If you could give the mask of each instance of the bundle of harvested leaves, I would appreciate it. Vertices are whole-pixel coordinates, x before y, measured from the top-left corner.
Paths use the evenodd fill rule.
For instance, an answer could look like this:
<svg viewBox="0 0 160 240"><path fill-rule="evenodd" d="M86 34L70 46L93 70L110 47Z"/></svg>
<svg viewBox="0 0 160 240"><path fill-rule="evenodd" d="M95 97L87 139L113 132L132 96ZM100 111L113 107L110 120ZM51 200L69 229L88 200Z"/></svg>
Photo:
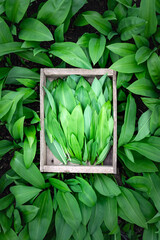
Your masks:
<svg viewBox="0 0 160 240"><path fill-rule="evenodd" d="M112 107L111 103L112 99L112 80L106 75L102 76L99 80L95 77L91 85L89 83L84 77L76 75L71 75L63 79L58 79L55 81L47 81L46 87L44 87L45 93L46 93L44 101L45 109L45 131L46 143L56 158L64 164L71 162L75 164L86 165L101 164L105 159L112 145L112 137L114 121L112 115Z"/></svg>

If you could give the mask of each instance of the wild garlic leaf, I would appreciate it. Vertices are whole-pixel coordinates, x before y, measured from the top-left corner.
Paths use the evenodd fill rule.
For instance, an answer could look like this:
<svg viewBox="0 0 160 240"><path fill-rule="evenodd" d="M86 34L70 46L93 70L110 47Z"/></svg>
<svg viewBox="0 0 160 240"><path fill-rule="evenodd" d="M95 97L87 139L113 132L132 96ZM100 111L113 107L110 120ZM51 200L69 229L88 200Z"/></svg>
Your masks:
<svg viewBox="0 0 160 240"><path fill-rule="evenodd" d="M139 141L146 137L150 134L150 126L151 112L152 111L148 110L142 114L138 121L138 132L136 136L133 140L134 141Z"/></svg>
<svg viewBox="0 0 160 240"><path fill-rule="evenodd" d="M31 148L27 138L25 138L24 143L23 149L24 155L24 161L26 168L29 168L31 165L33 161L36 154L37 146L37 138L35 137L33 144L32 143Z"/></svg>
<svg viewBox="0 0 160 240"><path fill-rule="evenodd" d="M81 106L79 103L73 110L71 114L71 115L68 125L68 133L71 138L71 134L74 134L76 137L79 143L81 149L82 149L84 142L84 118Z"/></svg>
<svg viewBox="0 0 160 240"><path fill-rule="evenodd" d="M18 119L14 124L12 128L12 132L14 139L17 139L15 140L20 139L22 141L23 141L24 129L24 121L25 117L22 117Z"/></svg>
<svg viewBox="0 0 160 240"><path fill-rule="evenodd" d="M38 20L33 18L28 18L24 20L23 20L21 24L20 25L20 29L19 38L26 41L52 41L53 39L53 37L51 33L47 27L42 23Z"/></svg>
<svg viewBox="0 0 160 240"><path fill-rule="evenodd" d="M135 58L136 62L137 60L138 65L146 61L147 61L154 51L156 51L156 48L152 50L149 48L144 46L140 48L139 48L136 53Z"/></svg>
<svg viewBox="0 0 160 240"><path fill-rule="evenodd" d="M128 55L131 55L135 53L137 49L135 44L127 43L114 43L109 45L108 44L107 48L114 53L120 55L118 56L124 57Z"/></svg>
<svg viewBox="0 0 160 240"><path fill-rule="evenodd" d="M76 106L76 102L73 94L72 91L66 82L65 81L61 83L56 89L54 95L55 100L57 105L60 103L71 113L75 107Z"/></svg>
<svg viewBox="0 0 160 240"><path fill-rule="evenodd" d="M110 68L121 73L134 73L143 72L145 69L143 65L138 65L135 59L135 54L131 54L133 55L128 55L120 59L114 63L112 64Z"/></svg>
<svg viewBox="0 0 160 240"><path fill-rule="evenodd" d="M5 9L6 14L9 20L14 23L19 23L22 19L29 6L30 2L29 0L16 0L14 1L10 0L6 0Z"/></svg>
<svg viewBox="0 0 160 240"><path fill-rule="evenodd" d="M157 26L156 10L155 5L155 0L141 0L140 5L140 10L139 17L145 20L146 22L145 28L143 34L146 38L148 38L156 32ZM148 9L149 11L146 10Z"/></svg>
<svg viewBox="0 0 160 240"><path fill-rule="evenodd" d="M118 27L118 31L121 35L121 40L124 41L131 39L133 34L139 34L143 32L145 28L146 21L144 19L137 17L128 17L124 18L119 22Z"/></svg>
<svg viewBox="0 0 160 240"><path fill-rule="evenodd" d="M91 105L87 105L84 112L84 131L87 138L88 140L90 136L90 131L92 116L92 110L90 106Z"/></svg>
<svg viewBox="0 0 160 240"><path fill-rule="evenodd" d="M127 103L125 112L124 123L121 129L120 137L119 138L118 145L119 147L129 142L133 136L135 129L136 113L136 104L134 99L130 93L127 99Z"/></svg>
<svg viewBox="0 0 160 240"><path fill-rule="evenodd" d="M62 43L55 43L51 46L51 50L50 53L57 57L61 58L63 61L71 65L76 67L88 69L92 69L92 67L89 61L81 47L77 44L72 42L64 42Z"/></svg>
<svg viewBox="0 0 160 240"><path fill-rule="evenodd" d="M104 36L102 35L98 38L91 38L89 42L89 54L93 63L94 66L97 62L98 62L102 55L105 49L106 40Z"/></svg>
<svg viewBox="0 0 160 240"><path fill-rule="evenodd" d="M37 17L38 19L46 24L54 25L58 26L62 24L65 20L70 10L72 1L70 0L61 0L54 2L52 1L54 0L49 0L45 2L45 3L40 9Z"/></svg>
<svg viewBox="0 0 160 240"><path fill-rule="evenodd" d="M4 18L0 18L0 30L1 28L0 35L0 44L5 43L13 42L13 38L9 28L7 24L3 19Z"/></svg>
<svg viewBox="0 0 160 240"><path fill-rule="evenodd" d="M148 97L158 97L158 92L157 94L156 89L153 83L152 84L152 80L148 78L149 79L145 78L141 78L135 81L130 85L128 86L130 87L127 87L128 90L133 93L136 94Z"/></svg>
<svg viewBox="0 0 160 240"><path fill-rule="evenodd" d="M73 134L71 134L70 139L70 146L71 146L73 153L74 151L75 156L78 160L82 160L82 156L81 149L80 145L75 135Z"/></svg>

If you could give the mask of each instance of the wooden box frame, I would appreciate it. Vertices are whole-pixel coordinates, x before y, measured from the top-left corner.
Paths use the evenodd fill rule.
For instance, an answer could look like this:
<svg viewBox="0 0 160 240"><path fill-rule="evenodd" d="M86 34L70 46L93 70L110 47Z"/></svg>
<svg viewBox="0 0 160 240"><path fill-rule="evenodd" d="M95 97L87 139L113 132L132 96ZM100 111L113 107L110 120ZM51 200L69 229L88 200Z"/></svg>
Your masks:
<svg viewBox="0 0 160 240"><path fill-rule="evenodd" d="M116 76L116 72L110 69L93 69L93 70L73 68L45 68L41 69L40 78L40 118L41 122L40 143L40 172L53 172L76 173L103 173L110 174L108 173L116 174L117 170L117 99ZM64 165L58 160L54 156L46 145L45 139L44 118L44 97L45 93L43 88L46 84L46 78L52 81L60 77L62 78L71 75L79 75L83 76L91 83L96 76L98 78L106 74L107 73L109 77L112 77L113 83L113 116L114 120L113 139L113 145L110 152L105 160L103 165L86 165L88 166L77 165L70 163L68 165Z"/></svg>

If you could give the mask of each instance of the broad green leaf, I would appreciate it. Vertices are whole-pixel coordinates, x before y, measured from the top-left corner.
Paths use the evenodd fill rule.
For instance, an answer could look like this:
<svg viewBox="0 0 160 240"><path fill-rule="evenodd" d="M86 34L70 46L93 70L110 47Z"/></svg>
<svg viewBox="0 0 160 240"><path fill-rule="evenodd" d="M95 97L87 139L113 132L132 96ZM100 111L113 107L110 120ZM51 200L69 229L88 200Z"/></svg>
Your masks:
<svg viewBox="0 0 160 240"><path fill-rule="evenodd" d="M111 148L111 141L108 142L108 143L101 153L98 157L98 158L95 164L97 165L103 162L107 156Z"/></svg>
<svg viewBox="0 0 160 240"><path fill-rule="evenodd" d="M92 209L91 207L87 207L85 204L80 201L79 204L82 216L82 224L86 226L87 225L90 218L91 217Z"/></svg>
<svg viewBox="0 0 160 240"><path fill-rule="evenodd" d="M56 89L55 94L54 92L54 97L57 104L58 106L61 103L70 113L72 112L76 105L76 103L72 90L71 90L66 82L62 82Z"/></svg>
<svg viewBox="0 0 160 240"><path fill-rule="evenodd" d="M121 192L119 188L113 180L105 175L97 175L95 176L94 185L95 188L101 195L111 197L118 196Z"/></svg>
<svg viewBox="0 0 160 240"><path fill-rule="evenodd" d="M37 18L46 24L54 25L58 26L64 22L70 10L72 1L70 0L60 0L58 1L48 0L41 8L38 13L38 14Z"/></svg>
<svg viewBox="0 0 160 240"><path fill-rule="evenodd" d="M118 26L118 31L121 35L121 40L124 41L131 39L133 34L139 34L143 32L145 28L145 25L146 23L144 19L136 17L125 17L127 18L123 18L120 22Z"/></svg>
<svg viewBox="0 0 160 240"><path fill-rule="evenodd" d="M135 151L136 151L142 155L156 162L160 162L160 149L159 149L152 145L147 143L139 142L132 142L130 143L129 143L125 145L124 146L129 149Z"/></svg>
<svg viewBox="0 0 160 240"><path fill-rule="evenodd" d="M107 48L114 53L117 54L122 57L126 57L124 56L135 54L137 49L135 44L127 43L115 43L108 45Z"/></svg>
<svg viewBox="0 0 160 240"><path fill-rule="evenodd" d="M98 228L97 229L92 236L92 239L95 240L104 240L104 238L101 228L100 227Z"/></svg>
<svg viewBox="0 0 160 240"><path fill-rule="evenodd" d="M122 187L120 187L121 191L121 193L118 197L117 195L117 201L119 206L124 212L127 217L130 221L143 228L147 228L147 224L145 219L141 211L138 203L136 199L129 189Z"/></svg>
<svg viewBox="0 0 160 240"><path fill-rule="evenodd" d="M84 12L86 13L83 13L83 16L88 23L89 24L93 27L99 32L104 35L107 36L111 30L111 26L110 22L109 22L99 14L96 14L96 18L94 14L89 14L88 12ZM91 11L91 13L94 13L94 11Z"/></svg>
<svg viewBox="0 0 160 240"><path fill-rule="evenodd" d="M115 0L118 2L122 4L127 7L131 7L132 5L132 0Z"/></svg>
<svg viewBox="0 0 160 240"><path fill-rule="evenodd" d="M49 90L45 87L43 87L47 96L48 101L51 107L53 112L55 113L55 118L57 115L57 114L55 102L53 97L51 93L49 92L51 91L47 91ZM48 105L47 106L48 102L45 107L46 109Z"/></svg>
<svg viewBox="0 0 160 240"><path fill-rule="evenodd" d="M11 150L14 149L14 145L13 142L6 140L0 140L0 157L1 157Z"/></svg>
<svg viewBox="0 0 160 240"><path fill-rule="evenodd" d="M51 196L50 190L45 190L47 191L42 192L36 199L33 204L33 206L35 206L39 208L39 210L35 218L30 222L29 223L29 234L31 239L38 240L43 240L48 231L48 229L50 225L52 219L53 211L52 197Z"/></svg>
<svg viewBox="0 0 160 240"><path fill-rule="evenodd" d="M97 198L96 194L92 187L87 181L80 177L76 177L76 180L77 178L79 182L82 190L82 192L79 192L78 195L79 200L89 207L93 207L96 204Z"/></svg>
<svg viewBox="0 0 160 240"><path fill-rule="evenodd" d="M99 80L95 77L92 83L92 87L91 85L92 89L96 95L98 97L99 97L102 91L102 86Z"/></svg>
<svg viewBox="0 0 160 240"><path fill-rule="evenodd" d="M15 240L19 240L19 239L17 235L13 230L11 227L7 232L3 233L4 232L0 232L0 239L7 240L11 240L9 239Z"/></svg>
<svg viewBox="0 0 160 240"><path fill-rule="evenodd" d="M17 234L21 231L22 227L21 222L21 218L18 210L16 209L15 208L13 213L14 215L14 229Z"/></svg>
<svg viewBox="0 0 160 240"><path fill-rule="evenodd" d="M70 137L72 133L75 135L79 143L80 147L80 149L82 149L84 142L84 119L82 109L80 104L78 104L73 110L71 114L70 121L69 119L68 132L68 133Z"/></svg>
<svg viewBox="0 0 160 240"><path fill-rule="evenodd" d="M96 140L98 144L98 148L97 151L99 155L103 150L108 142L107 141L108 137L110 136L109 121L111 109L111 104L108 100L102 107L99 114L98 119L98 124L96 132Z"/></svg>
<svg viewBox="0 0 160 240"><path fill-rule="evenodd" d="M76 199L71 193L67 192L65 193L58 191L57 197L57 201L62 215L65 220L72 228L72 229L77 230L80 225L81 221L82 221L82 217L78 203Z"/></svg>
<svg viewBox="0 0 160 240"><path fill-rule="evenodd" d="M13 38L9 28L5 21L1 18L0 19L0 30L1 28L0 35L0 44L5 43L13 42Z"/></svg>
<svg viewBox="0 0 160 240"><path fill-rule="evenodd" d="M24 163L26 168L28 169L31 165L35 157L37 148L37 141L36 137L31 147L30 146L29 142L27 138L25 138L24 143L23 149L24 153Z"/></svg>
<svg viewBox="0 0 160 240"><path fill-rule="evenodd" d="M26 225L20 233L18 237L19 237L19 240L30 240L29 234L28 231L28 226Z"/></svg>
<svg viewBox="0 0 160 240"><path fill-rule="evenodd" d="M76 90L75 95L80 103L81 103L82 108L85 109L87 105L91 104L90 103L90 99L89 95L87 91L84 87L80 87Z"/></svg>
<svg viewBox="0 0 160 240"><path fill-rule="evenodd" d="M75 231L74 231L73 235L74 239L79 240L85 239L84 238L86 234L86 232L87 230L85 225L81 224L79 228Z"/></svg>
<svg viewBox="0 0 160 240"><path fill-rule="evenodd" d="M40 77L38 73L33 71L30 69L23 67L13 67L9 72L7 76L6 83L7 84L16 84L18 85L17 79L19 78L21 79L25 78L29 79L33 79L35 82L39 82L40 81Z"/></svg>
<svg viewBox="0 0 160 240"><path fill-rule="evenodd" d="M77 44L79 44L81 47L88 48L89 43L90 39L95 38L97 38L97 34L93 33L85 33L78 39Z"/></svg>
<svg viewBox="0 0 160 240"><path fill-rule="evenodd" d="M89 61L81 47L77 44L72 42L65 42L63 43L55 43L51 46L51 50L50 53L51 53L55 56L60 58L67 63L73 66L81 68L92 69L91 65Z"/></svg>
<svg viewBox="0 0 160 240"><path fill-rule="evenodd" d="M1 56L12 53L22 52L23 50L21 47L22 43L20 42L8 42L6 43L1 43L0 46L0 56Z"/></svg>
<svg viewBox="0 0 160 240"><path fill-rule="evenodd" d="M87 138L88 140L90 136L90 129L92 117L92 110L90 106L88 104L84 111L84 131Z"/></svg>
<svg viewBox="0 0 160 240"><path fill-rule="evenodd" d="M29 88L35 88L36 84L36 82L34 80L30 79L24 79L18 78L17 81L23 85Z"/></svg>
<svg viewBox="0 0 160 240"><path fill-rule="evenodd" d="M149 47L149 42L145 37L138 35L133 35L133 38L138 49L139 48L146 46L144 47Z"/></svg>
<svg viewBox="0 0 160 240"><path fill-rule="evenodd" d="M154 109L157 104L160 105L160 99L154 98L141 98L144 104L152 111L154 111Z"/></svg>
<svg viewBox="0 0 160 240"><path fill-rule="evenodd" d="M150 127L151 133L154 133L156 129L160 127L160 116L159 118L160 114L160 106L158 105L156 106L155 107L152 113L150 121Z"/></svg>
<svg viewBox="0 0 160 240"><path fill-rule="evenodd" d="M148 70L152 80L155 85L157 85L160 81L160 59L156 53L153 53L149 59L148 58L147 64Z"/></svg>
<svg viewBox="0 0 160 240"><path fill-rule="evenodd" d="M16 201L16 206L21 205L27 202L36 196L40 193L41 189L40 189L33 187L21 185L16 185L18 186L14 186L10 188L10 190L15 197Z"/></svg>
<svg viewBox="0 0 160 240"><path fill-rule="evenodd" d="M15 154L10 163L12 169L20 176L25 180L34 186L38 188L42 188L42 190L45 186L45 182L43 176L40 172L39 170L33 162L29 169L26 169L23 159L23 155L18 152L15 152Z"/></svg>
<svg viewBox="0 0 160 240"><path fill-rule="evenodd" d="M97 62L98 62L102 55L105 49L106 40L104 36L102 35L101 34L100 38L91 38L89 42L89 54L93 63L94 66Z"/></svg>
<svg viewBox="0 0 160 240"><path fill-rule="evenodd" d="M12 194L8 194L7 196L1 198L0 201L0 211L1 211L7 208L11 205L14 200L14 196Z"/></svg>
<svg viewBox="0 0 160 240"><path fill-rule="evenodd" d="M156 226L154 225L149 225L147 230L146 228L143 233L143 240L154 240L158 239L158 235Z"/></svg>
<svg viewBox="0 0 160 240"><path fill-rule="evenodd" d="M154 203L154 204L158 211L160 211L160 177L154 173L148 174L150 173L145 173L145 175L143 176L147 177L147 178L149 181L151 185L151 190L149 194L149 196L152 200Z"/></svg>
<svg viewBox="0 0 160 240"><path fill-rule="evenodd" d="M136 60L138 65L148 60L152 54L156 49L156 48L152 50L149 48L145 46L142 46L142 47L138 49L135 56L135 60Z"/></svg>
<svg viewBox="0 0 160 240"><path fill-rule="evenodd" d="M90 234L94 234L96 231L101 225L104 219L105 211L104 212L105 207L105 203L104 198L100 197L99 197L96 204L92 209L92 213L88 224L88 230Z"/></svg>
<svg viewBox="0 0 160 240"><path fill-rule="evenodd" d="M24 121L25 117L21 117L21 118L17 120L14 124L12 128L12 132L14 139L17 139L15 140L20 139L22 140L20 141L23 141L23 137L24 133L23 128L24 130Z"/></svg>
<svg viewBox="0 0 160 240"><path fill-rule="evenodd" d="M126 156L130 161L134 163L134 158L131 150L130 150L126 148L124 148L124 153L125 151Z"/></svg>
<svg viewBox="0 0 160 240"><path fill-rule="evenodd" d="M140 176L136 176L129 178L126 182L128 183L126 184L130 184L129 185L137 190L145 192L150 192L151 188L151 185L149 181L146 177Z"/></svg>
<svg viewBox="0 0 160 240"><path fill-rule="evenodd" d="M52 110L48 112L47 121L47 127L49 131L52 135L53 139L54 139L61 145L64 150L66 150L66 139L62 129L60 125L60 124L55 117L55 116Z"/></svg>
<svg viewBox="0 0 160 240"><path fill-rule="evenodd" d="M148 110L142 114L138 121L138 132L135 138L134 137L134 141L139 141L148 136L150 132L150 124L151 112L152 111Z"/></svg>
<svg viewBox="0 0 160 240"><path fill-rule="evenodd" d="M135 54L131 54L133 55L128 55L120 59L110 66L110 68L121 73L136 73L144 71L144 66L142 65L137 65L135 58Z"/></svg>
<svg viewBox="0 0 160 240"><path fill-rule="evenodd" d="M52 143L51 143L46 133L45 138L47 145L55 157L60 161L65 164L67 163L67 159L63 149L62 150L62 146L55 140L54 139Z"/></svg>
<svg viewBox="0 0 160 240"><path fill-rule="evenodd" d="M25 130L25 134L29 144L30 149L31 148L35 140L36 136L36 129L34 125L30 125L32 126L25 127L24 132Z"/></svg>
<svg viewBox="0 0 160 240"><path fill-rule="evenodd" d="M49 182L50 182L52 186L58 189L63 192L71 192L71 191L67 185L67 184L60 180L55 178L49 178Z"/></svg>
<svg viewBox="0 0 160 240"><path fill-rule="evenodd" d="M135 94L136 94L149 97L158 97L158 92L157 94L156 89L154 85L150 79L144 78L142 78L135 81L130 85L129 86L127 89Z"/></svg>
<svg viewBox="0 0 160 240"><path fill-rule="evenodd" d="M18 56L25 59L30 61L33 62L49 67L53 67L52 61L50 59L47 54L43 53L39 53L35 56L34 57L33 51L24 51L24 49L21 48L21 50L23 50L23 52L19 53L17 53Z"/></svg>
<svg viewBox="0 0 160 240"><path fill-rule="evenodd" d="M21 24L20 25L20 29L19 38L26 41L40 41L38 42L45 41L52 41L53 39L53 37L51 33L47 27L42 23L38 20L33 18L28 18L24 20L23 20Z"/></svg>
<svg viewBox="0 0 160 240"><path fill-rule="evenodd" d="M118 151L118 155L122 161L123 161L126 166L130 171L138 173L147 172L154 172L158 171L157 167L155 165L152 161L141 155L135 152L133 155L134 157L134 163L133 163L127 158L125 154L122 150L123 149L119 149Z"/></svg>
<svg viewBox="0 0 160 240"><path fill-rule="evenodd" d="M95 109L92 115L92 117L90 129L90 139L94 139L96 134L97 127L98 121L98 116L96 111Z"/></svg>
<svg viewBox="0 0 160 240"><path fill-rule="evenodd" d="M27 223L33 220L37 214L39 210L39 208L33 205L22 205L18 206L18 208L22 214L23 219L25 223Z"/></svg>
<svg viewBox="0 0 160 240"><path fill-rule="evenodd" d="M122 73L119 72L117 78L117 89L118 89L122 86L126 87L125 86L127 85L128 87L128 82L131 80L132 76L132 74L128 74Z"/></svg>
<svg viewBox="0 0 160 240"><path fill-rule="evenodd" d="M10 0L6 0L5 9L6 7L6 14L9 20L14 23L19 23L21 19L22 19L24 15L27 10L28 6L29 6L30 2L29 0L16 0L14 1Z"/></svg>
<svg viewBox="0 0 160 240"><path fill-rule="evenodd" d="M155 0L142 0L140 3L140 9L139 16L146 21L146 24L143 34L146 38L148 38L156 32L157 26L156 10L155 5Z"/></svg>
<svg viewBox="0 0 160 240"><path fill-rule="evenodd" d="M64 42L64 24L59 25L55 30L54 33L55 42Z"/></svg>
<svg viewBox="0 0 160 240"><path fill-rule="evenodd" d="M158 212L155 216L148 221L149 224L156 223L160 220L160 213Z"/></svg>
<svg viewBox="0 0 160 240"><path fill-rule="evenodd" d="M124 123L121 129L120 137L119 138L118 145L119 147L129 142L133 136L135 129L136 113L136 104L134 99L131 94L130 94L127 99L127 103L125 111Z"/></svg>
<svg viewBox="0 0 160 240"><path fill-rule="evenodd" d="M78 160L82 160L82 154L80 145L77 138L74 134L71 134L70 137L70 146L75 155L75 156Z"/></svg>
<svg viewBox="0 0 160 240"><path fill-rule="evenodd" d="M137 191L131 190L130 188L130 190L138 202L141 210L143 214L147 221L148 220L149 220L155 215L156 211L156 210L152 202L150 200L149 202L148 196L144 197L142 194Z"/></svg>
<svg viewBox="0 0 160 240"><path fill-rule="evenodd" d="M117 205L117 201L115 197L114 198L106 197L105 202L105 207L104 222L107 228L111 231L113 231L118 224L118 220Z"/></svg>
<svg viewBox="0 0 160 240"><path fill-rule="evenodd" d="M68 137L68 127L70 116L70 115L66 108L61 105L59 115L59 117L63 130L67 140Z"/></svg>
<svg viewBox="0 0 160 240"><path fill-rule="evenodd" d="M123 5L119 3L120 4L116 4L118 5L114 8L114 12L116 15L116 17L118 21L119 22L127 16L127 8Z"/></svg>
<svg viewBox="0 0 160 240"><path fill-rule="evenodd" d="M56 236L56 240L70 240L70 238L73 233L73 229L67 224L62 215L59 209L56 211L55 220Z"/></svg>

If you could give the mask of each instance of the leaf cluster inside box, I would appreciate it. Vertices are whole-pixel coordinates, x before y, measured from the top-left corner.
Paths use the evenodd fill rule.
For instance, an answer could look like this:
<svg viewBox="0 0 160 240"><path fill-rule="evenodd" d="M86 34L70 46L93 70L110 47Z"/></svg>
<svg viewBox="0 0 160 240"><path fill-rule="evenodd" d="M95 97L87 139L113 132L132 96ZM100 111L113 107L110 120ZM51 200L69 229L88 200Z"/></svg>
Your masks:
<svg viewBox="0 0 160 240"><path fill-rule="evenodd" d="M49 148L55 157L63 164L68 164L69 161L73 164L88 165L93 165L102 164L109 152L113 144L113 129L114 123L112 115L112 100L113 94L112 85L112 81L106 74L99 78L94 77L92 82L90 85L89 81L82 76L78 75L71 75L62 79L58 78L52 81L47 80L46 85L44 88L45 94L44 103L45 121L44 119L45 131L45 139Z"/></svg>

